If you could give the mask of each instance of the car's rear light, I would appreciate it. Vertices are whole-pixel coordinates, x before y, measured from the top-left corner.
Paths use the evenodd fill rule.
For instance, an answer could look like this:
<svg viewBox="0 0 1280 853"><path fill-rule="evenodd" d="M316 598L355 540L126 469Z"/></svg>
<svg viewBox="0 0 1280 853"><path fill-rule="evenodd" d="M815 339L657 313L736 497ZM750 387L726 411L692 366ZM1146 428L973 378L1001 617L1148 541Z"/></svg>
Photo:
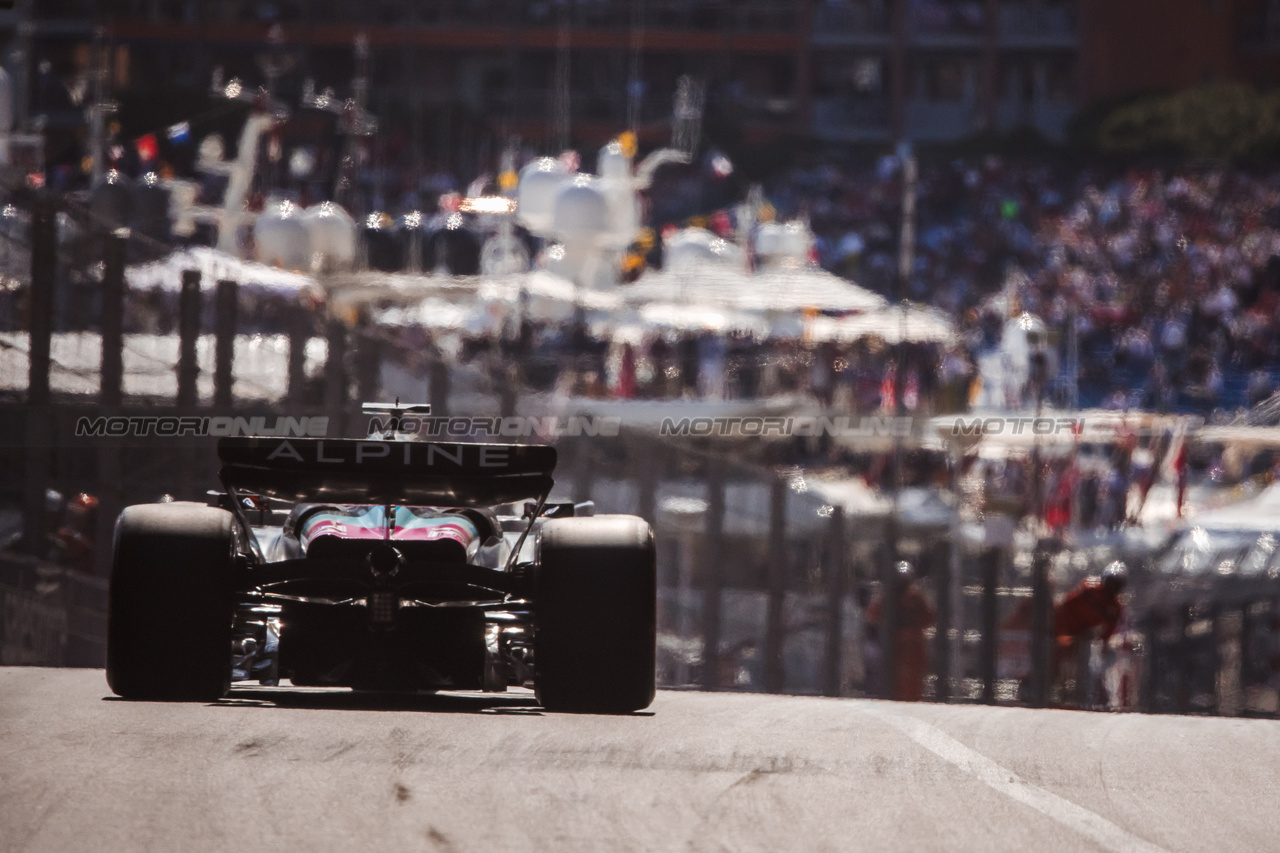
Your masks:
<svg viewBox="0 0 1280 853"><path fill-rule="evenodd" d="M375 590L368 595L367 600L371 624L378 626L386 626L394 623L396 613L400 604L397 593L393 590Z"/></svg>

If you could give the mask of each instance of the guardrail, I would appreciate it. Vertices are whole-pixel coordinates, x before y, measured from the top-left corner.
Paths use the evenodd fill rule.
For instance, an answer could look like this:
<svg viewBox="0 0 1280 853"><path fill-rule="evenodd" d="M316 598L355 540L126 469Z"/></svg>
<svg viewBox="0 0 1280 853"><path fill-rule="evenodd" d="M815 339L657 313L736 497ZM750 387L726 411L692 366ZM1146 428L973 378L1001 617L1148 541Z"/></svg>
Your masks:
<svg viewBox="0 0 1280 853"><path fill-rule="evenodd" d="M108 582L67 568L20 556L0 554L0 665L74 666L103 667L106 661L106 630Z"/></svg>
<svg viewBox="0 0 1280 853"><path fill-rule="evenodd" d="M637 7L631 0L597 0L564 4L524 2L520 0L433 0L429 3L394 0L368 4L354 4L324 0L283 0L273 4L274 16L268 19L284 26L340 23L418 27L471 27L495 30L513 27L556 28L563 18L574 29L624 29L632 27ZM798 4L784 0L741 0L730 5L713 0L646 0L640 7L640 24L649 29L755 32L793 31L799 22ZM225 24L262 22L253 8L237 0L208 0L199 4L165 4L126 0L112 7L113 18L149 23L170 24ZM98 15L97 5L78 0L43 0L36 6L40 20L94 20Z"/></svg>
<svg viewBox="0 0 1280 853"><path fill-rule="evenodd" d="M881 99L826 97L813 100L812 108L812 124L814 134L824 138L862 137L879 138L888 132L890 108L888 101Z"/></svg>
<svg viewBox="0 0 1280 853"><path fill-rule="evenodd" d="M814 12L814 37L861 35L876 35L887 36L890 31L888 9L884 3L872 2L846 2L842 3L819 3Z"/></svg>
<svg viewBox="0 0 1280 853"><path fill-rule="evenodd" d="M1065 5L1014 4L1006 3L1000 7L998 19L1001 40L1023 42L1073 42L1077 32L1075 9Z"/></svg>

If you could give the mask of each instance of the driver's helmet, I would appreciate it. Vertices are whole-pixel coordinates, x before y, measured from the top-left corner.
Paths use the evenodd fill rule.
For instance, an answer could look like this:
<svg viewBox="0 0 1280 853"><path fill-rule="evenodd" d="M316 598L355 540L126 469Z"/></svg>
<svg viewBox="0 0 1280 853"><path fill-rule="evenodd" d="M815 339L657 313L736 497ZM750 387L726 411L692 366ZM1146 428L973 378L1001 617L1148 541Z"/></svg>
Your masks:
<svg viewBox="0 0 1280 853"><path fill-rule="evenodd" d="M1124 590L1129 581L1129 571L1127 565L1122 561L1114 561L1105 567L1101 576L1102 584L1104 589L1113 593L1118 593Z"/></svg>

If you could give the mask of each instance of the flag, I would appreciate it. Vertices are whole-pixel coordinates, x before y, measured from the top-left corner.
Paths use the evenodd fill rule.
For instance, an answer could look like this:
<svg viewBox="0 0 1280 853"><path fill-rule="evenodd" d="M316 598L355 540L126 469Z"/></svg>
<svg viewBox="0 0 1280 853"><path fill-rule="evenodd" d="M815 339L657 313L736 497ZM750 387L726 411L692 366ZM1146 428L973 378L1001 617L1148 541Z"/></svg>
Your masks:
<svg viewBox="0 0 1280 853"><path fill-rule="evenodd" d="M914 369L908 373L903 394L903 404L906 409L914 411L917 407L919 403L920 387L919 375Z"/></svg>
<svg viewBox="0 0 1280 853"><path fill-rule="evenodd" d="M190 130L189 123L185 122L181 122L168 128L167 133L168 139L175 144L184 144L190 140Z"/></svg>
<svg viewBox="0 0 1280 853"><path fill-rule="evenodd" d="M1161 474L1176 485L1176 511L1178 519L1182 517L1187 485L1187 464L1188 450L1186 440L1187 423L1184 418L1178 425L1175 431L1168 450L1163 458Z"/></svg>
<svg viewBox="0 0 1280 853"><path fill-rule="evenodd" d="M1171 436L1169 446L1160 461L1160 473L1162 478L1172 483L1176 483L1184 470L1186 462L1185 453L1186 424L1184 420L1180 420Z"/></svg>
<svg viewBox="0 0 1280 853"><path fill-rule="evenodd" d="M896 412L896 367L890 364L881 381L880 394L881 408L890 412Z"/></svg>
<svg viewBox="0 0 1280 853"><path fill-rule="evenodd" d="M158 153L158 144L155 134L148 134L138 138L135 142L135 147L140 159L145 162L155 161Z"/></svg>
<svg viewBox="0 0 1280 853"><path fill-rule="evenodd" d="M731 220L727 211L723 210L718 210L711 215L709 221L712 230L718 237L727 238L731 236L733 228Z"/></svg>

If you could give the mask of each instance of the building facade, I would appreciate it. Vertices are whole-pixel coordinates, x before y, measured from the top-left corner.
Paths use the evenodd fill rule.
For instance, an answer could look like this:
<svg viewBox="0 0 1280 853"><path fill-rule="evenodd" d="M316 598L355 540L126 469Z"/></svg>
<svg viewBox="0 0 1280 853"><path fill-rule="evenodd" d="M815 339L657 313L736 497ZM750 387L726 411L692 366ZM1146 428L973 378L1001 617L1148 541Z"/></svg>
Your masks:
<svg viewBox="0 0 1280 853"><path fill-rule="evenodd" d="M28 83L30 112L67 122L82 98L96 38L108 57L113 92L194 91L206 86L215 67L255 85L269 78L283 93L297 92L306 78L345 97L356 70L352 43L362 32L370 47L370 110L406 120L428 144L449 137L459 144L515 135L544 146L567 134L574 144L591 145L630 127L653 143L670 134L673 92L684 74L705 86L706 121L731 128L749 142L801 136L831 143L935 142L1030 126L1049 139L1061 139L1070 116L1086 103L1137 92L1171 90L1213 79L1243 79L1265 87L1280 83L1280 2L1276 0L432 0L200 0L16 0L15 11L0 10L0 26L14 30L25 1L34 15Z"/></svg>

